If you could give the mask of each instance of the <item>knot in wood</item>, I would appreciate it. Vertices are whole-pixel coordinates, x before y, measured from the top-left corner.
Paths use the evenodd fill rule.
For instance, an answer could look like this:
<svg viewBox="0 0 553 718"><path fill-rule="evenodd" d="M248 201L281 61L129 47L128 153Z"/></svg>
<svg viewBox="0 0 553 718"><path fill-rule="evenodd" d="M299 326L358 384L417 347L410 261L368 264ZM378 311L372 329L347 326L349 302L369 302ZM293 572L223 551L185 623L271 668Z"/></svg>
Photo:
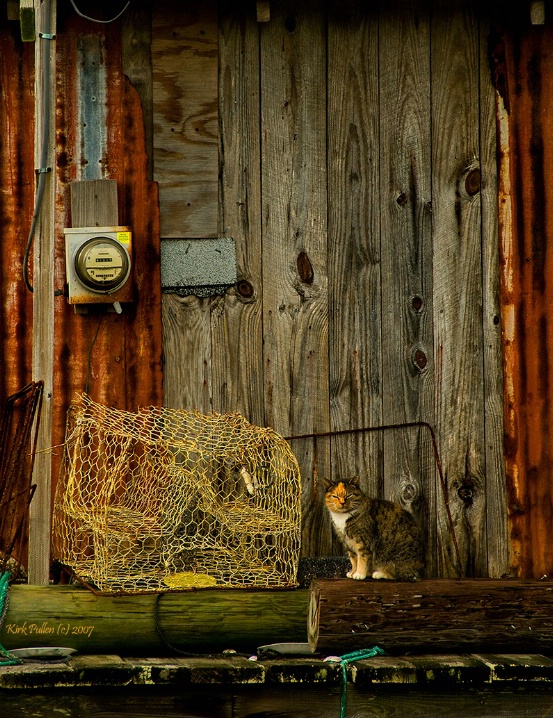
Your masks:
<svg viewBox="0 0 553 718"><path fill-rule="evenodd" d="M481 185L481 172L479 168L473 168L466 174L465 179L465 190L468 196L472 196L476 195L480 191Z"/></svg>
<svg viewBox="0 0 553 718"><path fill-rule="evenodd" d="M422 372L426 367L428 363L428 359L426 354L421 348L417 348L414 352L413 357L413 362L415 366L418 370Z"/></svg>
<svg viewBox="0 0 553 718"><path fill-rule="evenodd" d="M458 487L457 493L460 499L467 505L471 505L473 498L473 487L469 484L463 483Z"/></svg>
<svg viewBox="0 0 553 718"><path fill-rule="evenodd" d="M254 289L252 285L248 280L242 279L237 283L236 288L237 291L240 296L245 299L251 299L254 295Z"/></svg>
<svg viewBox="0 0 553 718"><path fill-rule="evenodd" d="M418 496L418 489L415 483L411 481L404 481L401 486L400 493L401 500L403 503L410 504L414 502Z"/></svg>
<svg viewBox="0 0 553 718"><path fill-rule="evenodd" d="M302 283L307 284L312 284L314 280L314 270L311 262L306 252L302 251L298 254L297 261L297 268L298 274Z"/></svg>

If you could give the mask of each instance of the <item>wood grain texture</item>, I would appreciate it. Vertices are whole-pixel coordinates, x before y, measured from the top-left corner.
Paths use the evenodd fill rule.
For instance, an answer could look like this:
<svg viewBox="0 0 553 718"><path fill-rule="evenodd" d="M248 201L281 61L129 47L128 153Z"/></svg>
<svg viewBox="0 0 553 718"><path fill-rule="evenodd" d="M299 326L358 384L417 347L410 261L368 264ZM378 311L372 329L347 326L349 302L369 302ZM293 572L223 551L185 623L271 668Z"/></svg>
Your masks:
<svg viewBox="0 0 553 718"><path fill-rule="evenodd" d="M433 391L434 387L433 334L431 205L430 44L429 4L424 0L412 2L387 4L380 18L380 143L382 262L382 394L384 424L393 424L418 421L434 422ZM385 433L384 493L387 498L400 502L414 514L426 534L428 575L435 575L436 513L437 494L435 464L427 432L404 428Z"/></svg>
<svg viewBox="0 0 553 718"><path fill-rule="evenodd" d="M479 36L472 3L440 2L435 5L432 28L432 140L433 280L434 333L436 384L436 417L453 518L466 576L483 576L487 574L483 358L481 211L480 192L471 190L470 173L480 171L479 116ZM454 556L443 505L438 504L438 525L442 540L439 547L440 574L453 575Z"/></svg>
<svg viewBox="0 0 553 718"><path fill-rule="evenodd" d="M182 298L174 294L164 294L162 298L162 315L164 358L164 405L172 408L192 410L198 410L205 413L212 411L211 349L210 299L202 299L192 296Z"/></svg>
<svg viewBox="0 0 553 718"><path fill-rule="evenodd" d="M465 570L468 575L502 575L506 555L501 458L501 384L498 343L494 187L495 130L483 41L486 21L470 4L437 4L431 20L429 0L373 7L359 2L330 2L326 12L318 2L272 4L270 22L258 25L254 5L246 9L230 0L219 5L219 186L218 231L236 239L239 282L222 297L206 300L167 298L164 302L166 404L204 410L239 411L255 423L269 425L286 435L425 420L436 427ZM290 440L303 475L303 556L338 552L322 505L318 478L328 474L361 473L370 492L398 500L415 514L427 535L428 575L456 575L454 545L428 433L413 428L315 441Z"/></svg>
<svg viewBox="0 0 553 718"><path fill-rule="evenodd" d="M328 222L329 326L329 377L331 428L336 431L382 425L382 379L380 238L380 220L378 82L378 15L360 2L343 3L330 2L328 20ZM382 436L373 433L333 437L331 446L332 476L360 475L363 487L373 495L380 495L382 488Z"/></svg>
<svg viewBox="0 0 553 718"><path fill-rule="evenodd" d="M1 639L3 645L9 648L41 646L58 646L63 635L63 646L76 648L81 653L112 654L121 652L126 655L156 654L167 649L156 629L154 614L155 595L98 596L79 586L31 586L21 585L10 588L10 606L2 627ZM173 592L163 595L158 604L157 613L162 633L166 640L183 650L204 653L229 648L255 650L260 645L286 641L305 642L308 598L307 590L281 591L199 590L190 592ZM30 625L45 627L43 631L29 629ZM75 626L88 626L90 630L78 630Z"/></svg>
<svg viewBox="0 0 553 718"><path fill-rule="evenodd" d="M118 225L118 209L117 180L102 179L104 180L84 180L72 182L70 186L71 200L71 211L72 227L102 227Z"/></svg>
<svg viewBox="0 0 553 718"><path fill-rule="evenodd" d="M233 237L236 245L238 282L223 297L215 300L212 318L213 342L213 386L214 408L219 411L238 411L254 424L264 425L262 305L263 287L262 275L260 134L259 37L258 25L252 12L241 3L230 0L219 4L220 160L220 206L219 235Z"/></svg>
<svg viewBox="0 0 553 718"><path fill-rule="evenodd" d="M533 653L548 652L553 644L553 592L549 583L499 580L439 580L404 583L389 581L357 581L339 580L316 580L311 583L308 619L308 639L311 648L327 655L341 654L377 645L389 654L420 653L472 653L481 651Z"/></svg>
<svg viewBox="0 0 553 718"><path fill-rule="evenodd" d="M215 0L192 4L178 3L165 0L155 3L152 9L152 57L154 124L154 178L160 184L161 237L217 237L218 197L218 43L217 4Z"/></svg>
<svg viewBox="0 0 553 718"><path fill-rule="evenodd" d="M34 269L32 273L33 299L32 333L33 337L32 362L32 377L44 381L44 388L37 444L37 455L34 463L33 480L37 487L30 507L29 524L28 574L30 583L47 584L49 579L51 523L52 463L49 450L52 445L54 416L55 339L54 326L55 307L54 290L55 281L56 207L57 180L54 172L49 172L45 178L44 196L34 241ZM35 43L35 167L42 167L42 142L47 144L47 163L50 168L54 166L55 144L55 102L44 104L44 92L48 93L51 98L55 97L56 57L56 42ZM56 0L49 5L50 17L45 16L46 7L41 10L41 27L50 27L50 31L55 35ZM42 83L46 53L48 53L48 69L46 84ZM51 117L45 117L44 109L48 105ZM43 127L49 127L48 134L43 137Z"/></svg>
<svg viewBox="0 0 553 718"><path fill-rule="evenodd" d="M481 185L483 301L482 311L483 321L485 468L487 576L498 578L507 573L510 563L504 454L504 424L503 401L504 391L500 294L498 194L498 173L496 139L496 105L495 92L489 72L488 45L492 18L483 12L479 17L480 65L480 151Z"/></svg>
<svg viewBox="0 0 553 718"><path fill-rule="evenodd" d="M271 22L261 26L262 146L262 187L264 370L266 421L280 433L288 435L329 430L328 380L328 327L326 169L326 34L323 8L317 1L311 0L304 3L283 2L271 12ZM316 490L317 475L329 470L329 441L319 441L315 458L313 441L293 443L303 478L303 555L318 555L320 528L317 518L321 513Z"/></svg>

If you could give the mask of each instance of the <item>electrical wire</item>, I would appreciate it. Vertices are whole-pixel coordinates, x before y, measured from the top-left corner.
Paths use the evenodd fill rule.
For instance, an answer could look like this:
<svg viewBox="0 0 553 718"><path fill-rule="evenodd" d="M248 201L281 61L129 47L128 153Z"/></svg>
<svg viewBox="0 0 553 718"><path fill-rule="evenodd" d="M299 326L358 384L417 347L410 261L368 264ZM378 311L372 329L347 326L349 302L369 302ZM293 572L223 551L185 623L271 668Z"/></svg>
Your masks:
<svg viewBox="0 0 553 718"><path fill-rule="evenodd" d="M103 20L94 18L87 15L81 12L76 5L75 0L70 0L72 6L75 12L81 17L90 21L103 24L108 24L113 22L123 15L125 11L126 11L130 4L130 0L128 0L122 10L114 17L108 20Z"/></svg>
<svg viewBox="0 0 553 718"><path fill-rule="evenodd" d="M87 373L85 387L85 394L89 395L89 386L91 374L91 366L92 352L95 344L98 337L99 331L105 314L101 314L96 330L95 335L91 344L88 351L87 368Z"/></svg>

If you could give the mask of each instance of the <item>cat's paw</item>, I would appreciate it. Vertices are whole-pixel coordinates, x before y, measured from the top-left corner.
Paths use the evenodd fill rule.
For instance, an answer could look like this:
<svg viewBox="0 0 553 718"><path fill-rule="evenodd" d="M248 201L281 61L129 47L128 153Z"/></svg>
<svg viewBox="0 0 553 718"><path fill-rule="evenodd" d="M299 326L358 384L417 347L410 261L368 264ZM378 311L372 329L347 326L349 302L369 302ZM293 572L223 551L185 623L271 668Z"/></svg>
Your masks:
<svg viewBox="0 0 553 718"><path fill-rule="evenodd" d="M351 575L348 574L349 577L355 580L363 580L366 578L366 574L365 574L358 571L354 571L356 572L350 572Z"/></svg>
<svg viewBox="0 0 553 718"><path fill-rule="evenodd" d="M372 573L372 578L377 580L388 579L393 579L392 575L384 571L377 570Z"/></svg>
<svg viewBox="0 0 553 718"><path fill-rule="evenodd" d="M353 572L354 574L353 570L351 570L347 572L346 577L349 578L353 578Z"/></svg>

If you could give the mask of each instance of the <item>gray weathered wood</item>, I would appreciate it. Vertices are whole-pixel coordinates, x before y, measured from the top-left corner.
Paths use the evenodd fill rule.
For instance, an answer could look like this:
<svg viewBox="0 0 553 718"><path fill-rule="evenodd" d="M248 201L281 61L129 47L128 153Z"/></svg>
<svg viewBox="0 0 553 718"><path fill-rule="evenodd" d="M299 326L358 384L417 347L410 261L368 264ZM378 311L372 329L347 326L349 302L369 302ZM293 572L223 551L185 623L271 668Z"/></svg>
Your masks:
<svg viewBox="0 0 553 718"><path fill-rule="evenodd" d="M447 476L451 509L466 575L487 576L486 527L482 297L481 207L480 194L472 184L480 166L479 125L479 36L472 3L439 1L433 16L432 37L432 176L434 338L436 373L436 417L444 470ZM438 502L438 524L441 537L439 562L441 575L455 575L452 565L454 557L443 505Z"/></svg>
<svg viewBox="0 0 553 718"><path fill-rule="evenodd" d="M329 429L328 348L326 129L326 31L323 6L314 0L301 3L285 2L272 9L270 22L261 26L262 140L263 278L264 373L266 422L286 436ZM293 444L303 477L303 554L316 556L319 550L321 514L315 501L317 477L329 471L329 441L319 441L315 458L313 441L307 440Z"/></svg>
<svg viewBox="0 0 553 718"><path fill-rule="evenodd" d="M380 233L380 207L378 127L379 118L378 55L378 15L360 2L343 3L338 0L329 5L328 26L328 169L329 197L328 214L329 336L329 372L331 428L336 431L382 425ZM374 495L381 494L382 476L382 435L368 433L338 437L332 440L332 475L337 476L361 475L363 485ZM323 530L330 532L327 516Z"/></svg>
<svg viewBox="0 0 553 718"><path fill-rule="evenodd" d="M164 405L173 408L192 410L198 410L205 413L212 410L211 375L211 340L210 317L210 300L190 296L182 298L174 294L164 294L162 300L163 344L165 361L164 366Z"/></svg>
<svg viewBox="0 0 553 718"><path fill-rule="evenodd" d="M219 183L218 232L236 239L239 281L222 299L164 298L165 404L203 410L239 410L255 423L272 425L283 435L419 420L435 424L466 573L500 576L508 559L502 461L502 396L499 340L496 236L494 111L486 61L486 16L469 3L441 3L430 19L428 0L382 5L378 14L371 4L331 2L326 15L318 2L271 4L271 21L258 26L255 3L245 9L230 0L219 7ZM412 428L377 435L291 442L304 478L304 556L340 551L332 539L317 484L321 474L360 472L372 492L399 500L417 516L428 537L428 575L457 575L454 547L428 433ZM158 75L158 92L175 89L168 67ZM169 128L159 109L155 133ZM171 173L175 192L186 180ZM155 58L153 62L176 63L168 54ZM478 192L478 170L484 179Z"/></svg>
<svg viewBox="0 0 553 718"><path fill-rule="evenodd" d="M161 237L202 237L217 236L218 203L218 33L216 3L210 2L199 5L176 5L170 2L156 3L152 10L152 44L154 131L154 176L160 187ZM167 406L207 412L212 410L211 298L181 297L166 294L163 298L164 374L164 402Z"/></svg>
<svg viewBox="0 0 553 718"><path fill-rule="evenodd" d="M264 425L262 306L263 287L262 276L260 139L259 36L258 26L250 7L231 1L220 4L219 71L220 91L220 218L219 235L232 237L236 243L238 283L221 298L213 300L214 308L212 315L213 347L213 390L214 408L219 411L238 411L254 424Z"/></svg>
<svg viewBox="0 0 553 718"><path fill-rule="evenodd" d="M154 179L160 183L161 237L209 237L217 235L218 200L218 101L217 91L218 51L217 5L215 0L193 4L164 1L153 4L152 53L154 125Z"/></svg>
<svg viewBox="0 0 553 718"><path fill-rule="evenodd" d="M118 225L118 209L117 186L116 180L104 179L100 180L84 180L72 182L70 186L71 200L71 215L72 227L102 227Z"/></svg>
<svg viewBox="0 0 553 718"><path fill-rule="evenodd" d="M483 306L484 405L485 443L487 574L491 577L499 577L508 572L510 556L507 517L505 471L504 460L503 363L500 312L498 222L497 195L498 197L496 134L496 109L495 94L488 67L488 38L492 19L484 13L480 18L480 139L482 238Z"/></svg>
<svg viewBox="0 0 553 718"><path fill-rule="evenodd" d="M52 467L50 449L52 445L54 364L54 293L56 228L55 219L55 204L56 182L55 172L51 170L46 177L44 195L34 243L33 302L33 344L32 365L33 379L44 381L43 399L37 444L37 454L34 464L33 481L37 486L30 508L28 571L30 583L45 584L49 581ZM55 40L36 42L35 53L36 80L35 85L35 154L37 165L42 171L42 139L47 143L47 163L50 168L55 167L54 151L55 143L55 101L50 102L50 118L44 116L44 88L41 81L46 53L49 53L49 92L51 98L55 98ZM45 17L45 6L41 7L40 17L41 27L49 27L51 33L55 35L56 0L49 4L50 18ZM47 121L49 129L48 135L44 138L42 129Z"/></svg>
<svg viewBox="0 0 553 718"><path fill-rule="evenodd" d="M382 263L382 312L383 420L386 425L424 420L434 424L434 387L433 334L431 205L430 46L429 4L424 0L416 0L408 3L396 2L387 5L380 19L380 139ZM416 516L427 537L428 575L435 575L436 512L435 465L428 434L421 430L404 428L386 432L384 464L385 469L384 492L386 497L400 502Z"/></svg>

